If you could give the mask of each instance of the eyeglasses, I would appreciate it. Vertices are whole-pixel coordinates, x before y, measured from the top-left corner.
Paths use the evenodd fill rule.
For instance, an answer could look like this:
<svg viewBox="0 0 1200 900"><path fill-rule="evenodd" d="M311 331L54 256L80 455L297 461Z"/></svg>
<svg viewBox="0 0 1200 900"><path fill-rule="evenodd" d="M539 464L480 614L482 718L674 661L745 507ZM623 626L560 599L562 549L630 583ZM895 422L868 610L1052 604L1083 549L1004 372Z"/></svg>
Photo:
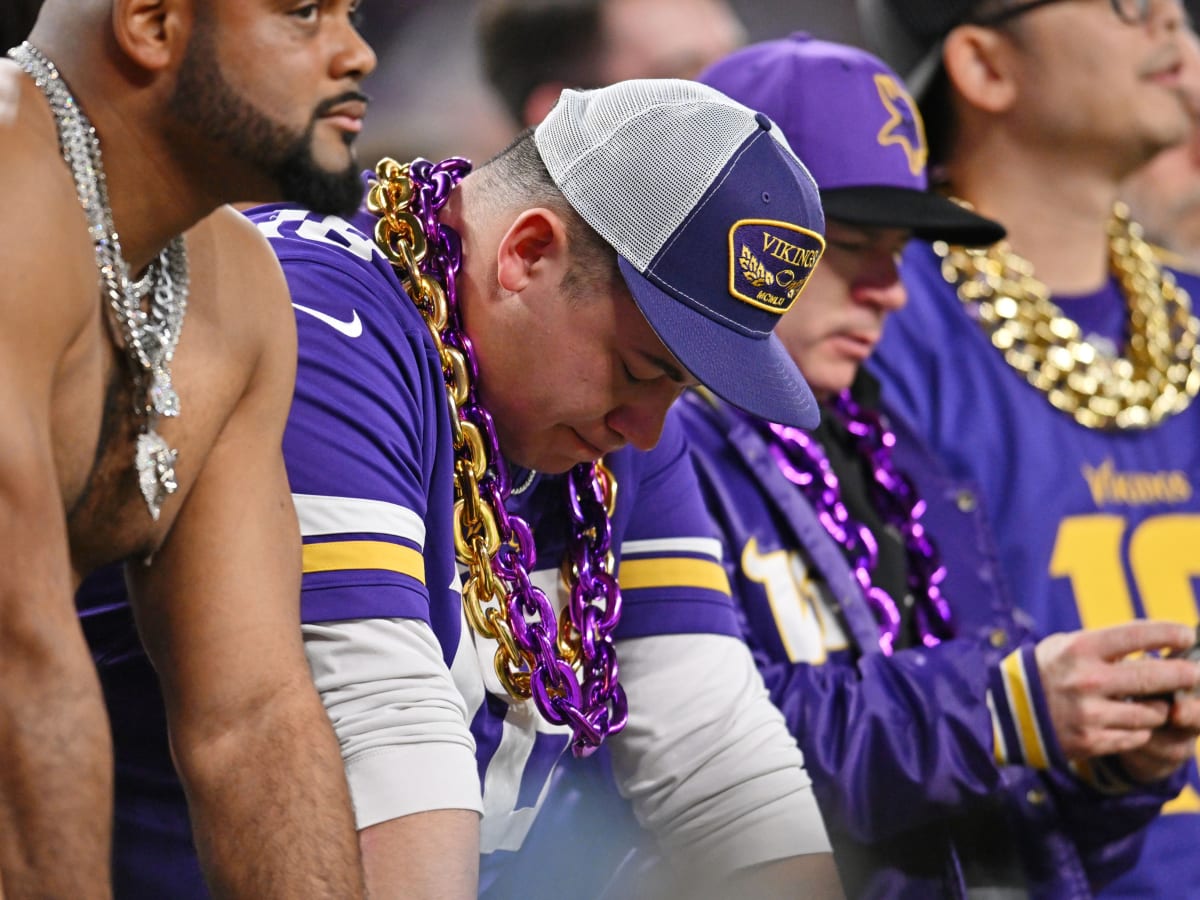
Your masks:
<svg viewBox="0 0 1200 900"><path fill-rule="evenodd" d="M972 24L988 27L996 26L1040 7L1050 5L1061 0L1030 0L1001 10L991 15L970 19ZM1153 0L1110 0L1113 11L1123 23L1133 25L1143 24L1149 20Z"/></svg>

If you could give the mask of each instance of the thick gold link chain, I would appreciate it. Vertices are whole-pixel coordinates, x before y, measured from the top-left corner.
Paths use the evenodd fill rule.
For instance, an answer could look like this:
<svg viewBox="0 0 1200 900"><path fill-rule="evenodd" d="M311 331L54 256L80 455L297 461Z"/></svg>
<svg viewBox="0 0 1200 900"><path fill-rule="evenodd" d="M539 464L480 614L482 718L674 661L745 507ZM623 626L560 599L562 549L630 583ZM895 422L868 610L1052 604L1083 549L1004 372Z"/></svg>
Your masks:
<svg viewBox="0 0 1200 900"><path fill-rule="evenodd" d="M489 467L489 447L478 425L458 415L470 396L470 365L463 351L446 343L442 337L450 318L445 288L419 268L430 248L421 223L410 207L415 193L408 166L386 158L377 165L367 198L368 211L379 217L375 231L376 244L399 273L404 287L420 311L442 364L451 421L455 460L454 475L456 499L453 512L456 557L469 571L461 593L465 616L472 631L499 644L494 659L495 672L506 692L517 701L531 698L531 677L538 662L533 653L523 650L515 639L507 608L512 588L496 574L494 559L502 543L500 524L503 518L480 487ZM560 657L576 672L582 663L581 638L564 607L557 623L554 643ZM603 502L610 518L616 505L616 480L603 464L597 464L597 476L603 491ZM564 579L568 588L578 579L569 557L564 563ZM607 555L607 572L613 573L615 566L611 550Z"/></svg>
<svg viewBox="0 0 1200 900"><path fill-rule="evenodd" d="M1003 242L987 249L969 249L938 242L933 247L942 259L942 277L956 287L960 301L978 312L978 320L1008 364L1046 395L1050 403L1090 429L1145 429L1185 409L1200 390L1200 321L1192 314L1190 297L1162 267L1123 204L1116 204L1108 229L1111 268L1129 305L1129 339L1124 356L1112 356L1086 340L1078 325L1052 301L1047 286L1034 277L1032 266Z"/></svg>

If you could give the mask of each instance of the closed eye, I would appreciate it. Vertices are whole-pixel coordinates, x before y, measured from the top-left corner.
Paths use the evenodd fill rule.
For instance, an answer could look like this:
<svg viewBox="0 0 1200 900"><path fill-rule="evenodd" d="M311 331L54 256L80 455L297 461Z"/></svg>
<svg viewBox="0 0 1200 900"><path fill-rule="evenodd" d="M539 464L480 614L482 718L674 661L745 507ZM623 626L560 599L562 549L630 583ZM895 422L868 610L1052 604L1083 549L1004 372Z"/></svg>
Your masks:
<svg viewBox="0 0 1200 900"><path fill-rule="evenodd" d="M641 378L634 374L626 363L622 360L622 367L627 381L632 384L648 384L658 380L662 375L657 373L654 377L648 378Z"/></svg>

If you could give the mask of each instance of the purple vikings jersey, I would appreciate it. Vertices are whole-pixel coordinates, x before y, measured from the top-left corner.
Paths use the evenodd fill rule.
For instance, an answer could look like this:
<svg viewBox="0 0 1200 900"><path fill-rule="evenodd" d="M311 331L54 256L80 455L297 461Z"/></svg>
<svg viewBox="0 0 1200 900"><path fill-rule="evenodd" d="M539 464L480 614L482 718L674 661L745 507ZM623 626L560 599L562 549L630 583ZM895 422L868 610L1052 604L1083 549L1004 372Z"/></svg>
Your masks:
<svg viewBox="0 0 1200 900"><path fill-rule="evenodd" d="M1071 775L1053 736L1027 631L1001 585L995 551L970 485L943 472L915 437L897 424L896 465L918 478L919 493L929 502L924 520L949 569L943 588L956 613L959 637L930 649L918 647L883 656L873 615L842 554L800 492L780 473L759 431L745 416L712 399L690 392L680 405L702 489L721 529L726 561L744 633L771 693L800 745L830 832L848 896L883 897L962 896L970 887L1011 887L1018 893L994 896L1089 897L1090 886L1132 865L1141 841L1134 831L1151 817L1165 797L1163 789L1116 801Z"/></svg>
<svg viewBox="0 0 1200 900"><path fill-rule="evenodd" d="M283 263L298 316L300 355L296 394L284 446L304 541L303 621L310 623L359 618L419 618L430 623L466 705L483 791L482 850L485 856L481 881L486 889L490 866L519 848L537 812L554 766L568 745L568 730L545 723L529 702L515 703L506 697L493 668L496 642L472 637L463 625L452 534L452 493L449 418L439 361L422 319L380 253L346 221L269 206L251 215ZM678 424L671 418L654 452L619 451L607 459L619 486L612 531L624 604L617 640L683 633L737 635L737 626L715 536L700 504ZM560 609L566 600L559 573L568 529L563 477L536 477L508 506L534 525L538 560L532 579ZM374 220L364 219L358 227L369 232Z"/></svg>
<svg viewBox="0 0 1200 900"><path fill-rule="evenodd" d="M1195 580L1200 571L1200 494L1200 402L1149 430L1116 432L1087 429L1050 405L1046 397L1007 364L940 274L940 261L930 248L913 244L903 260L909 305L891 319L873 365L883 381L886 404L909 420L954 475L976 483L989 516L1008 584L1038 635L1084 627L1098 628L1144 616L1195 624L1198 616ZM1107 888L1105 896L1180 896L1200 884L1200 793L1194 761L1188 783L1150 826L1137 868ZM1094 340L1122 346L1128 308L1114 281L1093 295L1054 299ZM1200 282L1187 275L1177 279L1195 297L1200 296Z"/></svg>

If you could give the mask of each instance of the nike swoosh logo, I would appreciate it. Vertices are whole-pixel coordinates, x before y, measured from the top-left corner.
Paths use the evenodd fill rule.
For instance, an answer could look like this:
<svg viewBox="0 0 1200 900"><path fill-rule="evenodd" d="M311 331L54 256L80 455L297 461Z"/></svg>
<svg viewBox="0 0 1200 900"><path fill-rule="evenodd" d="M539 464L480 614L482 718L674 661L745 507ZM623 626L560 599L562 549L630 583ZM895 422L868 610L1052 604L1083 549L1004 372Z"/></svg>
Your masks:
<svg viewBox="0 0 1200 900"><path fill-rule="evenodd" d="M343 321L317 310L298 304L292 303L293 307L298 310L314 317L335 329L340 333L351 338L358 338L363 332L362 323L356 310L354 310L352 318L348 321Z"/></svg>

